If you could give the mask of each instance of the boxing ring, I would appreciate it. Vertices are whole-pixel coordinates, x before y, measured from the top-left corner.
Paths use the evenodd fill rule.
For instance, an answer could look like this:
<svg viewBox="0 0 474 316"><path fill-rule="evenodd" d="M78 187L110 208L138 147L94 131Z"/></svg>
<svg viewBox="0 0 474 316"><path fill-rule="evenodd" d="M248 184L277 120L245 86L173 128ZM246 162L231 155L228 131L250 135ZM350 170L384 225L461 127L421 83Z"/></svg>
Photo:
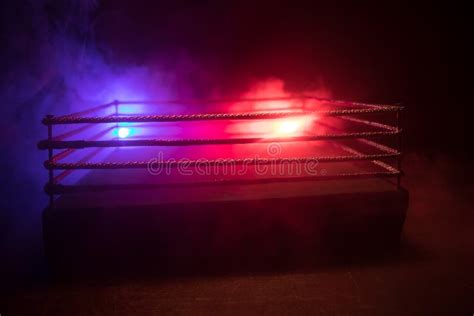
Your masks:
<svg viewBox="0 0 474 316"><path fill-rule="evenodd" d="M316 100L321 104L333 106L335 109L308 111L304 110L292 111L267 111L236 113L165 115L120 115L120 105L135 103L131 102L117 101L74 114L56 117L49 115L42 121L48 130L48 139L40 142L38 148L48 150L48 159L44 164L49 173L49 181L46 188L52 206L55 196L88 189L84 186L62 185L61 180L73 170L84 169L146 169L150 167L150 161L116 161L88 162L85 158L79 161L63 163L62 160L76 151L88 148L112 148L131 147L135 150L141 150L141 147L174 147L216 145L269 144L315 142L322 141L331 142L343 150L345 155L322 156L314 155L305 157L237 158L230 157L235 165L297 163L304 163L310 161L321 163L343 163L361 161L367 161L383 169L378 171L364 171L297 177L277 177L261 179L257 181L265 182L326 180L333 179L378 178L384 177L397 179L397 186L400 187L401 172L401 136L400 117L402 106L374 105L359 103L325 100L302 96L299 100L303 103L307 100ZM205 121L208 125L216 121L257 120L274 120L303 116L317 116L319 121L328 118L337 118L341 121L350 122L368 127L368 129L355 132L342 132L291 136L266 137L242 137L195 139L191 138L177 139L159 139L155 138L139 139L100 139L113 129L119 129L118 123L152 123ZM70 139L88 128L115 122L116 127L107 127L94 136L84 140ZM395 126L358 118L360 115L389 114L395 116ZM340 142L348 140L355 140L369 147L375 148L378 152L364 153ZM55 125L86 125L59 135L54 134ZM392 148L372 139L396 137L396 147ZM287 101L286 97L277 99L263 99L235 100L243 102ZM168 160L157 162L165 167L178 167L180 162ZM115 113L105 116L88 116L91 114L111 108ZM186 103L186 101L159 101L147 103L154 104ZM134 188L134 185L121 185L117 183L107 188ZM198 160L184 162L190 167L197 166ZM394 159L396 164L388 164L381 160ZM206 162L214 166L219 160L210 160ZM53 175L55 170L64 170L59 175ZM221 183L232 182L232 179L225 179ZM341 130L336 125L331 130ZM139 105L148 102L135 102ZM53 150L62 150L55 154ZM248 179L250 183L256 179ZM107 185L100 188L106 189ZM213 101L216 103L225 101Z"/></svg>
<svg viewBox="0 0 474 316"><path fill-rule="evenodd" d="M47 115L42 122L47 128L48 137L37 145L49 155L44 165L50 177L44 188L49 197L49 206L44 212L45 240L55 266L64 266L64 258L58 260L57 253L68 252L56 238L75 232L73 239L89 229L89 240L102 239L96 228L90 233L90 217L85 228L79 228L85 214L101 214L102 228L117 225L114 235L125 234L130 222L143 215L142 223L158 216L159 229L149 228L147 236L165 230L169 233L146 239L154 244L167 240L159 257L170 257L189 249L188 258L211 252L211 258L218 252L223 259L230 256L229 242L221 244L214 239L198 241L232 217L237 222L245 218L246 224L232 230L242 239L240 230L247 230L246 235L255 235L253 252L241 242L238 246L240 255L252 253L254 258L264 246L257 246L257 239L268 244L276 228L283 229L292 241L282 242L295 252L294 257L303 256L322 240L336 240L339 245L364 234L364 240L399 240L409 197L401 185L402 147L401 106L338 101L308 96L295 97L223 100L115 101L76 113L60 116ZM172 113L183 108L210 109L205 113ZM344 233L329 234L324 222L329 222ZM81 220L65 218L73 208ZM191 226L194 233L175 235L176 231L188 230ZM120 211L127 220L111 220ZM291 229L285 228L286 222L299 222ZM266 224L249 228L248 221ZM144 229L140 225L133 228L133 234ZM307 222L318 223L309 228ZM136 247L131 247L126 253L135 251ZM112 248L103 244L102 250ZM224 108L230 111L215 111Z"/></svg>

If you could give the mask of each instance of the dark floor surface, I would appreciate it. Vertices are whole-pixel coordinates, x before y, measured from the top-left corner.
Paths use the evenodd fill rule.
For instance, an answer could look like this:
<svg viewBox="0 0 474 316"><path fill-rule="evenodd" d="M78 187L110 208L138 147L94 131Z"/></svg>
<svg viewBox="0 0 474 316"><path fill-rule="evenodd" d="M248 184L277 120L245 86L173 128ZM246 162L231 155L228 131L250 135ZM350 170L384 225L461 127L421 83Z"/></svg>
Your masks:
<svg viewBox="0 0 474 316"><path fill-rule="evenodd" d="M271 261L267 272L207 276L203 275L144 279L71 282L53 282L43 278L25 285L8 288L0 309L1 315L87 315L110 314L136 315L147 314L274 314L349 315L472 315L474 311L474 234L473 189L468 170L461 166L457 166L449 159L439 159L435 162L412 155L405 159L406 177L403 184L410 192L410 204L403 234L400 253L382 258L376 258L333 266L321 266L303 270L271 272Z"/></svg>

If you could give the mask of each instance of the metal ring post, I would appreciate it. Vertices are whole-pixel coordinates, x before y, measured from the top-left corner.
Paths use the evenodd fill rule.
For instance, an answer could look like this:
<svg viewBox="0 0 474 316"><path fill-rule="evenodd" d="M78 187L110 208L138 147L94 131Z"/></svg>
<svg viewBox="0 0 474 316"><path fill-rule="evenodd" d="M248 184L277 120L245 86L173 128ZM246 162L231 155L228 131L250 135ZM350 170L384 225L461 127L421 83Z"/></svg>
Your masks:
<svg viewBox="0 0 474 316"><path fill-rule="evenodd" d="M397 168L400 172L401 170L402 158L402 134L398 132L397 139L397 147L398 151L400 154L397 158ZM401 110L398 110L396 115L397 119L397 128L400 132L401 128ZM401 187L401 175L402 177L401 171L398 176L397 177L397 186L399 190Z"/></svg>
<svg viewBox="0 0 474 316"><path fill-rule="evenodd" d="M49 177L48 182L51 187L54 183L54 170L49 168L48 173ZM52 124L48 124L47 126L48 130L48 139L50 142L53 138L53 135ZM48 151L48 161L49 163L53 163L53 148L49 148ZM53 206L54 200L54 195L51 191L49 194L49 205L52 209ZM47 115L48 120L49 119L53 119L53 115Z"/></svg>

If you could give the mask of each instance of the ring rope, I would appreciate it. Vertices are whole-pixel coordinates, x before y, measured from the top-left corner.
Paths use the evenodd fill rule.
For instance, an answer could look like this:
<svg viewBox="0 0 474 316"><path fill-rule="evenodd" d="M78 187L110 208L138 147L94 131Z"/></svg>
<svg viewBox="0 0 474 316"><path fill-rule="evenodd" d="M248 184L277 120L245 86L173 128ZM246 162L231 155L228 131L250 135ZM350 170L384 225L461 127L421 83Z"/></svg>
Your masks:
<svg viewBox="0 0 474 316"><path fill-rule="evenodd" d="M38 143L38 149L56 149L79 148L102 147L122 147L145 146L183 146L206 145L242 144L261 143L282 143L304 141L319 141L324 140L347 139L368 138L397 135L401 133L401 129L396 131L372 132L363 132L336 134L330 134L302 136L271 138L254 138L248 137L244 138L212 139L179 139L175 140L171 139L115 140L109 140L89 141L85 140L65 141L55 141L43 140Z"/></svg>
<svg viewBox="0 0 474 316"><path fill-rule="evenodd" d="M191 121L214 120L240 120L263 119L275 119L289 117L309 115L324 116L339 116L359 114L370 114L392 112L400 111L399 107L391 106L385 106L383 107L356 109L334 110L310 111L270 111L254 112L232 113L196 114L165 115L115 116L100 116L82 117L70 115L54 117L49 116L43 119L42 123L46 125L61 124L97 123L144 122L168 122Z"/></svg>
<svg viewBox="0 0 474 316"><path fill-rule="evenodd" d="M401 153L393 153L391 154L383 154L335 156L311 157L281 158L256 158L226 159L215 159L209 160L205 159L191 160L174 160L156 161L152 160L146 161L109 162L90 162L68 163L52 162L46 161L44 164L47 169L59 169L63 170L76 169L142 169L149 168L153 164L154 167L165 167L169 168L184 167L195 167L201 164L212 166L216 166L224 164L235 165L255 165L259 164L264 165L290 163L299 163L316 162L320 163L327 162L336 162L359 161L380 159L397 157Z"/></svg>
<svg viewBox="0 0 474 316"><path fill-rule="evenodd" d="M178 187L182 188L187 187L216 186L224 185L247 184L259 184L285 182L306 181L311 181L340 179L344 178L349 179L384 178L389 178L398 176L402 173L398 171L396 172L371 172L349 173L343 173L332 175L316 175L306 176L284 177L257 178L247 179L218 179L206 181L190 182L171 182L160 184L147 184L143 183L133 184L114 184L92 185L74 185L52 184L46 184L45 191L49 194L61 194L94 191L93 192L113 190L146 189L167 188Z"/></svg>

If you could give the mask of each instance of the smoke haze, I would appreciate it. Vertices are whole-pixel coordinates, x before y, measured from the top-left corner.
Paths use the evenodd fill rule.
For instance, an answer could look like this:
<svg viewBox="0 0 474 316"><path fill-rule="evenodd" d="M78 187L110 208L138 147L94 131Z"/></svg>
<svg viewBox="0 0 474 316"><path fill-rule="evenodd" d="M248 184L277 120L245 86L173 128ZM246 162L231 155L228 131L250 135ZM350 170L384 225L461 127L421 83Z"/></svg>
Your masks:
<svg viewBox="0 0 474 316"><path fill-rule="evenodd" d="M397 3L380 9L351 5L344 8L318 5L300 7L295 3L280 4L268 1L253 3L223 1L214 3L185 5L172 2L159 4L154 1L96 0L21 0L4 2L2 6L2 28L0 134L2 173L0 227L0 240L26 264L15 269L29 269L29 257L37 257L26 249L41 249L40 215L47 201L42 187L46 180L46 172L42 166L46 154L36 149L36 143L46 136L46 128L39 122L45 114L61 115L116 99L153 99L229 97L300 93L306 91L325 97L383 103L404 102L407 108L405 122L408 138L407 149L418 151L425 150L430 154L443 151L459 155L467 155L464 145L467 135L465 108L461 106L455 110L446 111L446 104L462 104L459 91L465 91L462 86L445 79L455 77L463 72L462 55L452 53L458 45L453 31L463 27L462 11L456 21L441 22L441 13L448 8L410 6L410 10L399 7ZM185 109L198 112L203 109Z"/></svg>

